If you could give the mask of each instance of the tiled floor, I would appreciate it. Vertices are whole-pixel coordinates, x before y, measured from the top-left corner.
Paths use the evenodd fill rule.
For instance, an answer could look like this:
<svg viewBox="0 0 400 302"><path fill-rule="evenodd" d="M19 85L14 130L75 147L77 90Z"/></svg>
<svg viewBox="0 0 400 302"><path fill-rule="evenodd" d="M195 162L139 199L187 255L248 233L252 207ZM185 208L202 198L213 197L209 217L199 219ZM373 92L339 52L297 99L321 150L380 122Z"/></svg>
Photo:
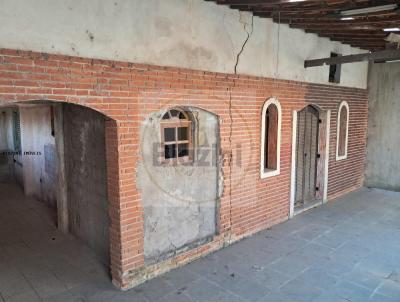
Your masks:
<svg viewBox="0 0 400 302"><path fill-rule="evenodd" d="M124 301L159 302L210 301L333 302L400 301L400 194L376 190L362 189L334 202L306 212L287 222L257 234L232 246L140 286L127 292L120 292L114 289L102 267L88 250L71 237L60 235L49 221L46 210L36 202L24 197L14 188L0 184L0 301L97 301Z"/></svg>

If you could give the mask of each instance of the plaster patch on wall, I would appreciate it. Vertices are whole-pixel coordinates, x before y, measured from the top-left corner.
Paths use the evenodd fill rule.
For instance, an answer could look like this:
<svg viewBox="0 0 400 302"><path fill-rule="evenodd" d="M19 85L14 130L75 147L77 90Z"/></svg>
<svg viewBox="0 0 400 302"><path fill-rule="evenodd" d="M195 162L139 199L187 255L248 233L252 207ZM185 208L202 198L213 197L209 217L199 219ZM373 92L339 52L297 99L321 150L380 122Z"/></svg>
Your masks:
<svg viewBox="0 0 400 302"><path fill-rule="evenodd" d="M0 48L18 49L69 55L77 55L89 58L113 60L204 70L214 72L232 73L236 58L247 35L243 30L243 23L247 24L247 31L250 31L251 12L241 12L239 22L238 11L206 1L180 0L119 0L116 6L114 1L44 0L31 1L27 0L1 0L4 9L0 10ZM275 77L277 57L279 52L279 69L278 78L283 79L328 84L328 66L304 69L304 59L328 57L333 50L344 55L361 53L365 51L322 38L282 24L280 27L270 19L255 17L253 34L240 58L240 63L237 69L237 73L266 77ZM341 86L365 88L368 63L364 62L343 65ZM278 31L280 35L279 48L277 41Z"/></svg>
<svg viewBox="0 0 400 302"><path fill-rule="evenodd" d="M195 150L195 158L194 163L187 165L168 166L164 164L160 164L158 159L159 151L159 144L161 140L160 127L160 121L165 111L156 112L148 115L141 125L141 161L137 168L137 184L142 196L144 211L144 219L145 241L144 247L145 259L147 263L155 263L210 240L217 231L217 212L221 189L221 160L219 156L219 122L216 116L206 111L196 108L188 108L195 120L194 140Z"/></svg>

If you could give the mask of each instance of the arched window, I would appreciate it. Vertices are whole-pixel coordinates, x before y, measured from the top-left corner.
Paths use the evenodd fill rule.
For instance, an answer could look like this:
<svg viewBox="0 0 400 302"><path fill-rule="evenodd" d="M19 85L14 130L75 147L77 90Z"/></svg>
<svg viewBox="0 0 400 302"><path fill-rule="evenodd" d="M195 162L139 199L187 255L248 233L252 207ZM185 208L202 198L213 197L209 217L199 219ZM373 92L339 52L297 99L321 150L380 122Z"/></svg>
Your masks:
<svg viewBox="0 0 400 302"><path fill-rule="evenodd" d="M340 104L338 112L337 129L337 139L336 156L336 160L340 160L345 159L347 158L348 140L349 115L349 106L347 102L344 101Z"/></svg>
<svg viewBox="0 0 400 302"><path fill-rule="evenodd" d="M277 175L280 173L280 152L281 130L281 107L279 102L276 98L271 98L264 104L262 114L262 122L261 145L261 163L260 172L261 178L264 178Z"/></svg>
<svg viewBox="0 0 400 302"><path fill-rule="evenodd" d="M192 136L192 122L189 117L188 113L180 109L174 108L165 113L161 121L161 136L163 152L162 161L167 162L188 162L193 159Z"/></svg>

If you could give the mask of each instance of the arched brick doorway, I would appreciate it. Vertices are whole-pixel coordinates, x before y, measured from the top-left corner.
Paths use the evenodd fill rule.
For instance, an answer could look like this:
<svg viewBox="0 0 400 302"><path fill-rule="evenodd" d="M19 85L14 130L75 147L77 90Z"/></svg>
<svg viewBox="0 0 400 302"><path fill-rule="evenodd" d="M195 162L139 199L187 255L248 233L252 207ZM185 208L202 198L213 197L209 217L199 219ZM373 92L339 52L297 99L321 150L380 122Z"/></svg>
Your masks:
<svg viewBox="0 0 400 302"><path fill-rule="evenodd" d="M133 211L129 204L133 201L127 192L132 189L131 180L124 176L126 169L121 170L123 165L128 165L129 161L121 160L120 153L125 150L124 145L129 139L129 134L122 134L124 126L128 128L129 123L121 123L105 111L98 110L95 106L83 106L66 102L44 101L7 101L1 100L1 108L11 108L13 112L23 112L20 122L31 123L35 121L34 116L42 116L41 121L47 124L46 128L40 127L26 127L25 132L30 136L39 128L47 133L47 137L43 142L39 140L43 147L40 153L43 157L40 175L37 182L40 188L37 192L31 192L33 196L43 199L51 206L57 208L55 219L60 231L72 233L92 249L106 265L116 286L123 287L123 273L130 261L125 261L123 257L132 258L130 254L124 253L125 244L132 246L132 242L123 238L124 234L131 233L138 230L123 226L131 224L133 218L124 215L125 211ZM46 174L53 174L53 181L54 191L49 194L48 178ZM25 139L25 145L30 149L37 146L37 141L29 144L29 140ZM57 166L52 165L49 157L57 161ZM30 151L22 146L21 151ZM25 183L26 179L22 178L20 182ZM125 238L132 238L128 234ZM136 207L133 212L138 212ZM30 187L34 187L31 182ZM95 201L95 206L91 205Z"/></svg>

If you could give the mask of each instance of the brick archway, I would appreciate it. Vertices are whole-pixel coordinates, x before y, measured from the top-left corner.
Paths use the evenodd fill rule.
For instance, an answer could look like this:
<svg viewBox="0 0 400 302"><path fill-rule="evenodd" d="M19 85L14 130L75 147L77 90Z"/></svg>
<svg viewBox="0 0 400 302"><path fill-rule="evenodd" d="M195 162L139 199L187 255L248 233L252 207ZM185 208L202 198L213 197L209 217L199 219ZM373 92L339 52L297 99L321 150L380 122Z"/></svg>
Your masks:
<svg viewBox="0 0 400 302"><path fill-rule="evenodd" d="M107 167L107 183L110 219L110 269L114 285L120 288L126 288L129 282L126 277L128 273L144 265L143 246L143 216L139 196L136 189L135 176L135 170L137 158L137 131L132 103L125 98L113 97L109 99L104 98L101 91L96 91L96 85L90 84L74 83L74 78L62 79L61 70L59 75L54 77L57 81L44 82L43 76L39 71L50 71L44 67L35 67L36 62L59 65L60 62L43 61L39 54L33 59L26 59L19 56L17 50L12 57L3 55L4 51L0 51L0 62L4 62L4 58L13 61L6 65L0 64L2 76L0 83L0 107L11 106L19 104L28 104L35 100L44 100L54 103L65 103L83 106L101 113L106 117L105 126L106 155ZM27 60L31 60L33 66L24 72L13 73ZM83 82L90 81L86 76L78 79ZM5 66L9 68L11 72L3 72ZM92 76L91 81L102 81ZM63 86L76 88L53 88Z"/></svg>

